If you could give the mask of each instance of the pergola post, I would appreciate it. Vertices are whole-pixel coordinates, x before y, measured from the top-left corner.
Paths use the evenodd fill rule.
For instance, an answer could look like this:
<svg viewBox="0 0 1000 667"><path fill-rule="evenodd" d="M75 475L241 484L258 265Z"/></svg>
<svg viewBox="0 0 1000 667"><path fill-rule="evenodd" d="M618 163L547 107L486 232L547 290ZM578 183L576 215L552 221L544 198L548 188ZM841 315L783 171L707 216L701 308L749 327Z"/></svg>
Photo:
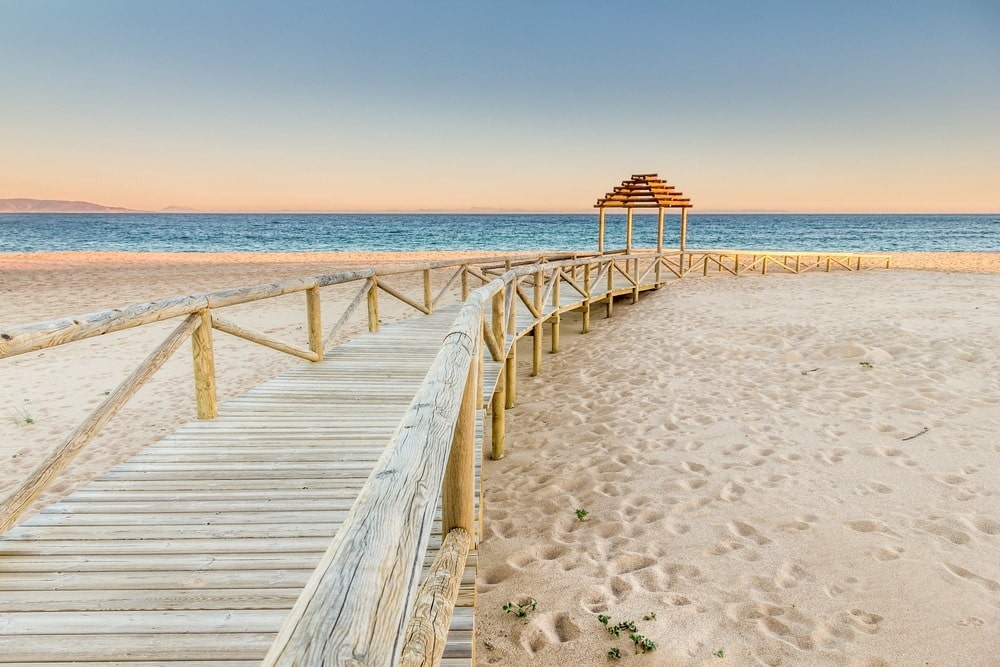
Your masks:
<svg viewBox="0 0 1000 667"><path fill-rule="evenodd" d="M661 258L663 250L664 222L664 209L661 205L658 209L657 253L657 260L655 268L655 281L657 289L661 286Z"/></svg>
<svg viewBox="0 0 1000 667"><path fill-rule="evenodd" d="M681 209L681 216L680 237L679 248L681 253L685 252L686 246L687 224L687 213L688 209L685 207Z"/></svg>
<svg viewBox="0 0 1000 667"><path fill-rule="evenodd" d="M605 208L601 207L599 210L599 223L598 246L598 253L603 255L604 251L605 229Z"/></svg>
<svg viewBox="0 0 1000 667"><path fill-rule="evenodd" d="M628 206L627 211L626 240L626 254L631 254L633 242L633 209Z"/></svg>

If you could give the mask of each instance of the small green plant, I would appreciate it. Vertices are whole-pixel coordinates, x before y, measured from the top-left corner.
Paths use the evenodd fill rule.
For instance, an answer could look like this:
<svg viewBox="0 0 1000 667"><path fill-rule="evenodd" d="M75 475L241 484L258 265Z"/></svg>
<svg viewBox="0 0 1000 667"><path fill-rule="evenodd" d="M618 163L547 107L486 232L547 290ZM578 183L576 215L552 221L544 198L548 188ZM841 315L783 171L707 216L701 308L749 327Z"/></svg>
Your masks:
<svg viewBox="0 0 1000 667"><path fill-rule="evenodd" d="M652 640L636 632L632 632L629 637L633 642L635 646L635 654L644 653L657 649L657 644Z"/></svg>
<svg viewBox="0 0 1000 667"><path fill-rule="evenodd" d="M605 628L607 632L615 637L620 637L623 631L628 632L629 639L633 642L636 654L652 651L657 648L656 642L649 638L639 633L636 623L631 620L622 621L611 625L611 617L605 614L598 614L597 619ZM616 661L621 658L621 650L617 647L613 647L606 654L607 660ZM655 620L656 616L655 612L650 612L644 616L643 621Z"/></svg>
<svg viewBox="0 0 1000 667"><path fill-rule="evenodd" d="M520 601L516 603L508 602L503 605L502 609L507 613L512 613L517 617L522 618L527 616L529 612L534 611L537 606L537 601L533 598L529 598L526 600Z"/></svg>
<svg viewBox="0 0 1000 667"><path fill-rule="evenodd" d="M721 659L725 657L724 650L720 648L720 649L713 653L714 656Z"/></svg>
<svg viewBox="0 0 1000 667"><path fill-rule="evenodd" d="M589 513L587 509L581 508L575 510L576 517L581 521L585 520Z"/></svg>
<svg viewBox="0 0 1000 667"><path fill-rule="evenodd" d="M103 395L107 396L111 394L110 390L105 390L103 393Z"/></svg>
<svg viewBox="0 0 1000 667"><path fill-rule="evenodd" d="M871 362L867 361L860 361L859 364L866 369L870 369L873 368L873 364Z"/></svg>
<svg viewBox="0 0 1000 667"><path fill-rule="evenodd" d="M31 414L22 408L15 408L12 410L8 410L8 414L15 425L19 426L24 425L31 425L35 423L35 421Z"/></svg>

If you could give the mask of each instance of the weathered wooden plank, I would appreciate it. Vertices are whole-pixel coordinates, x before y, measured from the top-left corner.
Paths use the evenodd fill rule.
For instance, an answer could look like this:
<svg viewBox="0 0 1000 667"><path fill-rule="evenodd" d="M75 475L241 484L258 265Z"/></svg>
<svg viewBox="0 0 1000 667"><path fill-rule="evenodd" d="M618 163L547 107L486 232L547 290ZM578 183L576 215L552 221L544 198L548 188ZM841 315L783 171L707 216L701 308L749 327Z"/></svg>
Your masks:
<svg viewBox="0 0 1000 667"><path fill-rule="evenodd" d="M351 515L341 528L264 660L265 664L294 665L350 656L378 664L390 663L398 653L407 612L408 601L419 580L410 555L422 554L430 536L433 499L427 495L427 489L440 489L448 451L440 443L450 441L472 355L477 348L478 332L455 332L447 336L439 354L393 442L359 496ZM478 324L479 311L471 315Z"/></svg>
<svg viewBox="0 0 1000 667"><path fill-rule="evenodd" d="M270 335L235 322L218 314L212 314L212 327L216 329L251 342L294 356L311 361L318 361L322 358L318 351L306 350L293 346ZM317 348L320 343L316 342Z"/></svg>
<svg viewBox="0 0 1000 667"><path fill-rule="evenodd" d="M456 528L448 533L440 548L428 575L420 586L413 605L413 613L406 629L406 634L399 664L408 667L438 664L445 653L449 632L453 627L452 621L461 580L472 539L471 533L461 528Z"/></svg>
<svg viewBox="0 0 1000 667"><path fill-rule="evenodd" d="M157 633L107 636L103 635L75 635L71 641L62 635L14 636L0 634L0 655L17 656L19 660L33 662L66 661L169 660L211 660L220 655L230 659L257 659L273 637L273 633L229 633L223 634Z"/></svg>

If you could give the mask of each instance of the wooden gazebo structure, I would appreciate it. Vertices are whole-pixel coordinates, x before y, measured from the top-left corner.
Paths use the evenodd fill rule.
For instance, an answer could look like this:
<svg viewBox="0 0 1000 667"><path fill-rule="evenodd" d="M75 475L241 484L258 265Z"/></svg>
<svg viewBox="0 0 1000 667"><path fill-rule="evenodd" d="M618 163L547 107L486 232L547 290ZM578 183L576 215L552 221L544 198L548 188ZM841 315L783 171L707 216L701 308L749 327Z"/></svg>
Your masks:
<svg viewBox="0 0 1000 667"><path fill-rule="evenodd" d="M681 253L685 252L686 241L687 211L691 206L690 200L674 187L670 185L656 174L633 174L630 178L598 200L594 207L599 209L599 225L598 252L604 253L605 227L605 209L614 207L625 208L627 212L626 235L626 252L632 252L633 208L658 208L657 252L661 253L663 249L664 211L668 208L681 208L681 220L679 248Z"/></svg>

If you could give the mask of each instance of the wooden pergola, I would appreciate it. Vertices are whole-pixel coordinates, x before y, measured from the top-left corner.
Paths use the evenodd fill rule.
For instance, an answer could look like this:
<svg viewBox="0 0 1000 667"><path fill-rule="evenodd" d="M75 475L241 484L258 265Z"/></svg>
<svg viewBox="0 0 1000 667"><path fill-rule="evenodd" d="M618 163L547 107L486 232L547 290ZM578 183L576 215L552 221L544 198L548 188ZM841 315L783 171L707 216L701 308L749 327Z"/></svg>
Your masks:
<svg viewBox="0 0 1000 667"><path fill-rule="evenodd" d="M598 252L604 253L605 227L605 209L610 208L625 208L627 212L626 239L626 252L632 252L633 210L637 208L657 208L658 212L657 252L663 251L664 210L668 208L681 208L681 220L679 248L683 254L686 244L687 211L692 205L688 198L653 172L652 174L633 174L630 178L598 200L594 207L599 209L599 229Z"/></svg>

